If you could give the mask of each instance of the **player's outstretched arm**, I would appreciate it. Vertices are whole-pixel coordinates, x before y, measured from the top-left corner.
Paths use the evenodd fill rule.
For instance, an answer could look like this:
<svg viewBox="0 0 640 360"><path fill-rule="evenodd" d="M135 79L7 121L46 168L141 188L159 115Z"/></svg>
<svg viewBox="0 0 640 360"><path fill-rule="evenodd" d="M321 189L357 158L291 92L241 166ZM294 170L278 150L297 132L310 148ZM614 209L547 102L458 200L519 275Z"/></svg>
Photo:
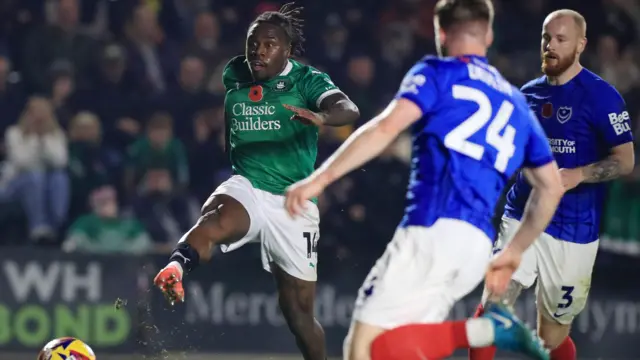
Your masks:
<svg viewBox="0 0 640 360"><path fill-rule="evenodd" d="M321 113L320 113L323 120L323 124L329 126L341 126L351 124L355 122L359 118L360 114L358 107L343 93L336 93L325 98L320 105Z"/></svg>
<svg viewBox="0 0 640 360"><path fill-rule="evenodd" d="M306 124L313 124L317 126L341 126L354 123L360 117L359 109L347 96L342 93L336 93L325 98L320 105L320 112L314 112L310 110L286 104L282 105L287 109L295 113L291 120L296 120Z"/></svg>
<svg viewBox="0 0 640 360"><path fill-rule="evenodd" d="M291 186L287 191L286 207L290 214L295 215L299 213L307 200L318 195L331 183L380 154L400 133L422 117L422 110L413 102L403 98L391 102L387 108L379 115L353 133L343 144L325 163L306 179Z"/></svg>

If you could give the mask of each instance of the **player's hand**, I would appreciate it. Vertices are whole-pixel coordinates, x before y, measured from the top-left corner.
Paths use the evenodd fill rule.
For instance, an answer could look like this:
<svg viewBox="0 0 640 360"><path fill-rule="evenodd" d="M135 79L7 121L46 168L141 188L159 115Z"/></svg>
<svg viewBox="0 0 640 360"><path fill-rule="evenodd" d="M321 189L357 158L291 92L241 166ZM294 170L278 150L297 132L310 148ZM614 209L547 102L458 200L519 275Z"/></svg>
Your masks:
<svg viewBox="0 0 640 360"><path fill-rule="evenodd" d="M583 172L582 172L581 168L575 168L571 169L563 168L559 170L564 188L568 191L576 187L583 182L584 178Z"/></svg>
<svg viewBox="0 0 640 360"><path fill-rule="evenodd" d="M288 187L285 194L285 208L290 216L294 217L300 214L305 208L305 203L310 199L319 195L329 183L323 180L323 175L319 175L317 176L311 176Z"/></svg>
<svg viewBox="0 0 640 360"><path fill-rule="evenodd" d="M324 125L324 120L322 114L316 113L309 110L286 104L282 104L285 108L293 112L295 114L291 118L291 120L298 121L306 125L311 125L320 126Z"/></svg>
<svg viewBox="0 0 640 360"><path fill-rule="evenodd" d="M505 249L496 254L494 258L491 261L485 279L485 285L488 291L494 296L499 297L503 295L506 291L512 276L519 266L522 258L522 252L513 247L507 246Z"/></svg>
<svg viewBox="0 0 640 360"><path fill-rule="evenodd" d="M171 305L173 305L177 302L184 302L185 295L182 283L182 277L180 269L178 269L176 265L170 264L158 273L154 279L154 283L162 292Z"/></svg>

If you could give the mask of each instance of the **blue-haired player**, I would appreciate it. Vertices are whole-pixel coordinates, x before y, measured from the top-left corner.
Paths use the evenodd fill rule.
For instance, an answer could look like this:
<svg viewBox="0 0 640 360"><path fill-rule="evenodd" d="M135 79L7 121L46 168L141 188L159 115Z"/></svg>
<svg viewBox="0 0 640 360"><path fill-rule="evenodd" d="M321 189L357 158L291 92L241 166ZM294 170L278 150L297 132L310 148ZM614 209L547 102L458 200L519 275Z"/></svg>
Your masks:
<svg viewBox="0 0 640 360"><path fill-rule="evenodd" d="M577 359L575 346L569 336L571 322L585 307L590 286L592 272L598 248L599 228L605 193L605 182L631 172L634 166L634 149L629 117L622 97L612 86L580 64L579 58L586 46L586 21L580 14L571 10L559 10L548 15L543 24L541 46L542 70L545 75L526 84L522 90L545 131L557 162L566 192L548 228L524 254L521 264L502 299L509 304L513 304L523 288L531 287L537 278L539 335L551 351L551 360L573 360ZM506 245L520 226L531 189L523 175L519 174L516 182L507 195L507 203L497 244L497 249ZM493 360L494 350L471 350L470 360Z"/></svg>
<svg viewBox="0 0 640 360"><path fill-rule="evenodd" d="M492 40L493 9L490 0L440 0L436 5L434 23L440 57L425 57L408 72L396 97L382 113L353 134L337 152L309 177L289 188L285 205L292 215L300 214L307 200L318 195L327 185L376 156L400 133L411 126L413 137L413 159L405 215L386 251L371 271L360 290L349 335L345 341L344 358L352 360L385 359L439 359L448 357L458 348L482 347L491 344L526 354L536 359L548 359L548 355L537 338L504 306L492 304L483 317L464 321L445 321L454 303L476 288L486 275L487 286L497 295L506 290L510 277L519 264L521 254L546 228L563 193L562 183L548 141L520 91L507 82L485 57ZM491 220L497 202L508 180L521 166L525 166L534 189L513 242L491 262L492 243L495 233Z"/></svg>

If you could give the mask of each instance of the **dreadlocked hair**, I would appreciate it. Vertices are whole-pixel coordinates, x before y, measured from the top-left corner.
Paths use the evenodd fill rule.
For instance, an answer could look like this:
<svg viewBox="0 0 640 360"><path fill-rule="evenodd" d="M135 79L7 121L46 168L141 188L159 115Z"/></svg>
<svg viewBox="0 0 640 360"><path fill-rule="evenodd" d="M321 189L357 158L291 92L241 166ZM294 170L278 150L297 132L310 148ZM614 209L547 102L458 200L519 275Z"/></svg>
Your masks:
<svg viewBox="0 0 640 360"><path fill-rule="evenodd" d="M296 7L294 2L291 2L284 5L277 11L270 11L262 13L255 19L253 23L269 23L282 28L286 34L291 45L292 56L300 57L304 55L304 49L303 45L306 39L303 34L303 24L304 20L300 17L303 7Z"/></svg>

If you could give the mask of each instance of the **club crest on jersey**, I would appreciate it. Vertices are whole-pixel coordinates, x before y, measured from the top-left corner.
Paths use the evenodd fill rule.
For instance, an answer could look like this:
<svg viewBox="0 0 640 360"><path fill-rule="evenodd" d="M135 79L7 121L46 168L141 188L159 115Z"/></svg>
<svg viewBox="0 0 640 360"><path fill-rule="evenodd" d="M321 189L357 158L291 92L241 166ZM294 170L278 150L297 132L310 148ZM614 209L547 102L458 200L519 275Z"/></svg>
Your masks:
<svg viewBox="0 0 640 360"><path fill-rule="evenodd" d="M274 86L273 85L273 90L277 92L284 92L289 90L290 86L290 82L286 79L281 79L283 80L278 80Z"/></svg>
<svg viewBox="0 0 640 360"><path fill-rule="evenodd" d="M557 113L557 117L558 121L562 124L566 123L571 118L572 114L572 107L562 106L564 107L559 107Z"/></svg>
<svg viewBox="0 0 640 360"><path fill-rule="evenodd" d="M543 104L542 108L541 109L541 113L542 117L549 119L553 114L553 106L550 102Z"/></svg>
<svg viewBox="0 0 640 360"><path fill-rule="evenodd" d="M249 99L254 102L258 102L262 100L263 98L263 90L262 86L258 85L254 85L256 86L252 86L249 90Z"/></svg>

